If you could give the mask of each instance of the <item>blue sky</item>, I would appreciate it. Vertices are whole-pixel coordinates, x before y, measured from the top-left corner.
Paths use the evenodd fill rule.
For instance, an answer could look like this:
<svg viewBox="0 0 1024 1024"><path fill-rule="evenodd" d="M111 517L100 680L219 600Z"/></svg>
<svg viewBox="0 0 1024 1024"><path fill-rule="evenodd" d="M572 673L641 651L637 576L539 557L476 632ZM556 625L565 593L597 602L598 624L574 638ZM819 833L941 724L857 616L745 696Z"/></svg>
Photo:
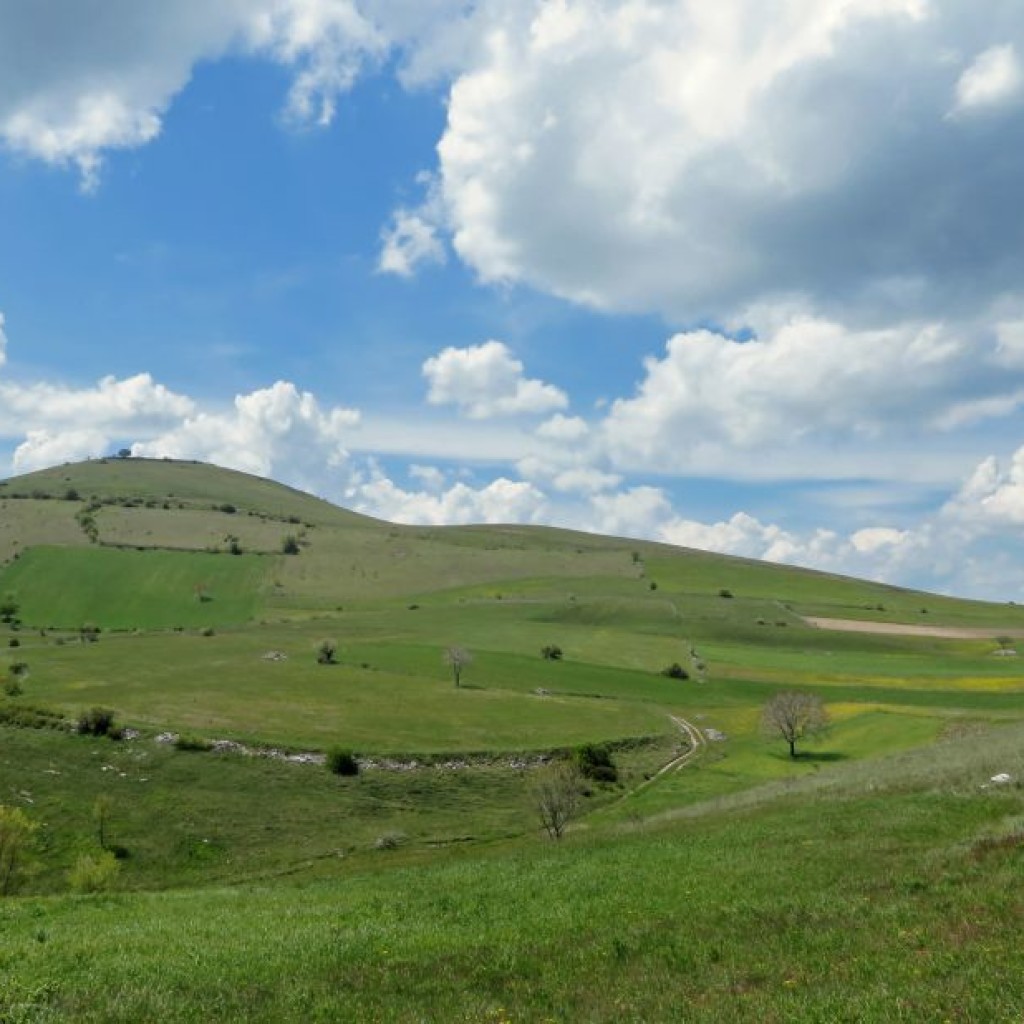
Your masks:
<svg viewBox="0 0 1024 1024"><path fill-rule="evenodd" d="M1024 600L1024 203L1024 11L1008 0L973 6L946 0L409 0L50 0L0 7L0 466L7 475L130 446L137 455L201 458L274 477L383 518L414 522L535 522L645 537L1002 600Z"/></svg>

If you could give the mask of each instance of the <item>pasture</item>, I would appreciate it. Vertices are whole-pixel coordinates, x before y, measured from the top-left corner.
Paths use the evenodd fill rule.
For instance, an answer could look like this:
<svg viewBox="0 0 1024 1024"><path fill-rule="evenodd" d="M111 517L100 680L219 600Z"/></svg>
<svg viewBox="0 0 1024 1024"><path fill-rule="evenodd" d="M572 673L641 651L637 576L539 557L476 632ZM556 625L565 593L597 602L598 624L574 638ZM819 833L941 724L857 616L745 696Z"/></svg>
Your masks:
<svg viewBox="0 0 1024 1024"><path fill-rule="evenodd" d="M16 609L0 627L3 721L60 728L0 727L0 802L21 809L38 828L16 900L0 901L12 952L0 967L0 1019L55 1019L676 1020L682 1004L699 1020L956 1019L1010 1020L1021 1002L1000 949L1020 909L994 902L1019 873L1024 665L1010 645L1024 627L1024 611L649 543L529 527L418 528L379 523L263 480L196 464L114 458L32 474L0 485L1 596ZM604 745L618 767L617 781L587 782L567 837L557 846L542 839L533 789L547 768L584 744ZM800 743L798 758L759 728L763 705L783 689L817 695L831 714L827 732ZM97 850L97 800L122 856L106 895L68 895L74 865ZM969 639L837 631L810 626L807 615L978 629ZM75 736L68 727L92 707L110 708L130 739ZM351 780L328 774L321 760L335 746L355 752L363 769ZM457 687L445 654L456 647L468 655ZM988 776L1005 770L1014 782L990 790ZM230 740L247 748L208 749L213 740ZM685 753L686 767L656 774ZM189 920L189 943L173 936ZM180 750L158 735L182 735Z"/></svg>

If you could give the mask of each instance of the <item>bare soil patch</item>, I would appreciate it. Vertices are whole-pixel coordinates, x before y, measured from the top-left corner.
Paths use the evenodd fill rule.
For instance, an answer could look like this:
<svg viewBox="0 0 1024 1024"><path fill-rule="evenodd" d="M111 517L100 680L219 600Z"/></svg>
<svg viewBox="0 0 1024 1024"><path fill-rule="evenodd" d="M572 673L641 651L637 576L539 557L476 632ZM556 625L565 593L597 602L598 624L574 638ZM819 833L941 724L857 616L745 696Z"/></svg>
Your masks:
<svg viewBox="0 0 1024 1024"><path fill-rule="evenodd" d="M1024 637L1024 630L1016 629L952 627L903 623L893 623L818 617L804 617L803 621L812 627L839 631L886 635L896 635L956 639L990 639L998 635L1017 638Z"/></svg>

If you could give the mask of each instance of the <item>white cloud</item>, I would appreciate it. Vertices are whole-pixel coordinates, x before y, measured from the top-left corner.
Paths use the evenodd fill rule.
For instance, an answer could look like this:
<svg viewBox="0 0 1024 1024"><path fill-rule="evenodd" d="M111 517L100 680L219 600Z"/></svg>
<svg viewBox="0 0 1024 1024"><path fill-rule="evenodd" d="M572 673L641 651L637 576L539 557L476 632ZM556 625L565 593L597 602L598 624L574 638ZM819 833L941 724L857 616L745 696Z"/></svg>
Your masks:
<svg viewBox="0 0 1024 1024"><path fill-rule="evenodd" d="M960 114L1001 106L1020 96L1024 78L1014 47L1010 43L991 47L980 53L956 82L956 100L952 112Z"/></svg>
<svg viewBox="0 0 1024 1024"><path fill-rule="evenodd" d="M143 146L160 134L163 117L174 97L186 87L196 64L232 52L266 56L295 72L284 109L292 122L326 124L332 119L337 96L349 89L364 61L382 58L389 44L383 33L362 15L353 0L208 0L107 0L102 4L84 5L68 0L45 4L6 5L0 15L0 141L16 152L57 165L76 165L86 190L95 188L105 151Z"/></svg>
<svg viewBox="0 0 1024 1024"><path fill-rule="evenodd" d="M6 361L7 338L4 329L5 321L4 314L0 312L0 368L4 365Z"/></svg>
<svg viewBox="0 0 1024 1024"><path fill-rule="evenodd" d="M548 502L542 492L529 483L500 477L481 488L474 488L460 481L444 492L404 490L376 469L370 479L351 488L348 496L357 510L396 522L431 525L482 523L534 523L544 520Z"/></svg>
<svg viewBox="0 0 1024 1024"><path fill-rule="evenodd" d="M346 440L359 422L359 412L339 407L324 410L310 392L301 392L290 382L279 381L270 387L236 397L230 410L220 413L201 411L188 417L179 425L155 438L133 445L133 455L154 457L194 458L264 476L270 476L306 489L321 490L332 474L347 462Z"/></svg>
<svg viewBox="0 0 1024 1024"><path fill-rule="evenodd" d="M536 433L538 437L549 440L567 443L579 441L588 436L590 429L586 421L579 417L568 417L562 414L557 414L537 427Z"/></svg>
<svg viewBox="0 0 1024 1024"><path fill-rule="evenodd" d="M421 266L431 263L443 263L445 259L445 249L439 238L436 226L418 213L400 208L393 215L392 222L382 233L383 244L379 259L378 268L381 272L392 273L402 277L411 277Z"/></svg>
<svg viewBox="0 0 1024 1024"><path fill-rule="evenodd" d="M776 451L798 443L817 446L819 451L899 438L913 438L1012 413L1024 405L1024 372L1007 354L1007 334L983 327L911 322L879 330L853 330L825 319L800 316L772 325L769 335L743 342L706 330L676 335L667 344L664 357L645 359L645 374L634 397L616 400L603 423L605 442L615 465L681 472L699 462L706 451Z"/></svg>
<svg viewBox="0 0 1024 1024"><path fill-rule="evenodd" d="M1024 525L1024 447L1020 447L1013 455L1008 466L1004 467L996 457L991 456L983 460L944 509L945 516L979 531L997 530Z"/></svg>
<svg viewBox="0 0 1024 1024"><path fill-rule="evenodd" d="M0 381L0 431L8 435L39 425L49 429L82 428L99 428L109 432L130 424L141 430L153 430L190 414L195 406L192 400L155 382L147 372L123 379L108 376L101 379L94 388L76 389L41 383L26 385Z"/></svg>
<svg viewBox="0 0 1024 1024"><path fill-rule="evenodd" d="M428 401L436 405L449 404L455 405L471 418L477 419L522 414L539 414L567 406L568 400L563 391L549 384L523 377L524 366L501 341L490 340L480 345L461 348L449 347L423 364L422 371L429 384Z"/></svg>
<svg viewBox="0 0 1024 1024"><path fill-rule="evenodd" d="M24 441L16 447L12 461L15 473L24 473L69 461L76 461L106 454L110 446L110 438L106 433L85 427L78 430L55 433L45 430L29 430Z"/></svg>
<svg viewBox="0 0 1024 1024"><path fill-rule="evenodd" d="M677 0L569 0L512 3L477 4L475 49L463 53L450 93L447 126L438 147L442 196L455 250L487 282L521 282L599 308L662 311L677 319L724 315L760 297L803 292L820 308L917 315L927 310L976 309L1021 280L1024 258L1017 243L1024 213L1009 201L1024 173L1024 116L1014 107L993 131L966 132L945 116L954 92L970 110L1005 99L1018 88L1016 50L1024 41L1024 10L1017 0L964 4L958 0ZM963 51L983 54L964 73Z"/></svg>

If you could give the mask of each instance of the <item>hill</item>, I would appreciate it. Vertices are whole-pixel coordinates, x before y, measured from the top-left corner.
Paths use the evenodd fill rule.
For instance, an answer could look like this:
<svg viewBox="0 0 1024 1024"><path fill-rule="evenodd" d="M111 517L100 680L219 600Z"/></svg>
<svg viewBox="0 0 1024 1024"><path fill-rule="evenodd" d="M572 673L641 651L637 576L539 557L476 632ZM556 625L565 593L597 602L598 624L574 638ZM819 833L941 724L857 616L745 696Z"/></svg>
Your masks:
<svg viewBox="0 0 1024 1024"><path fill-rule="evenodd" d="M21 896L0 906L13 951L0 971L0 1019L675 1020L682 1001L702 1020L958 1019L1009 1020L1020 994L1001 955L1020 909L1006 902L1007 880L1019 869L1024 686L1013 638L1024 636L1024 608L931 595L812 571L613 537L526 526L414 527L382 523L259 478L192 463L113 458L31 474L0 483L0 683L0 816L19 811L39 839L15 881ZM609 766L580 784L577 817L559 848L542 841L534 793L552 765L584 760L584 750ZM758 728L766 701L788 690L821 700L832 726L789 757L786 744ZM345 779L324 770L325 753L337 747L353 753L359 774ZM182 919L199 922L205 967L172 934ZM85 734L109 712L117 739ZM119 890L115 902L81 892Z"/></svg>

